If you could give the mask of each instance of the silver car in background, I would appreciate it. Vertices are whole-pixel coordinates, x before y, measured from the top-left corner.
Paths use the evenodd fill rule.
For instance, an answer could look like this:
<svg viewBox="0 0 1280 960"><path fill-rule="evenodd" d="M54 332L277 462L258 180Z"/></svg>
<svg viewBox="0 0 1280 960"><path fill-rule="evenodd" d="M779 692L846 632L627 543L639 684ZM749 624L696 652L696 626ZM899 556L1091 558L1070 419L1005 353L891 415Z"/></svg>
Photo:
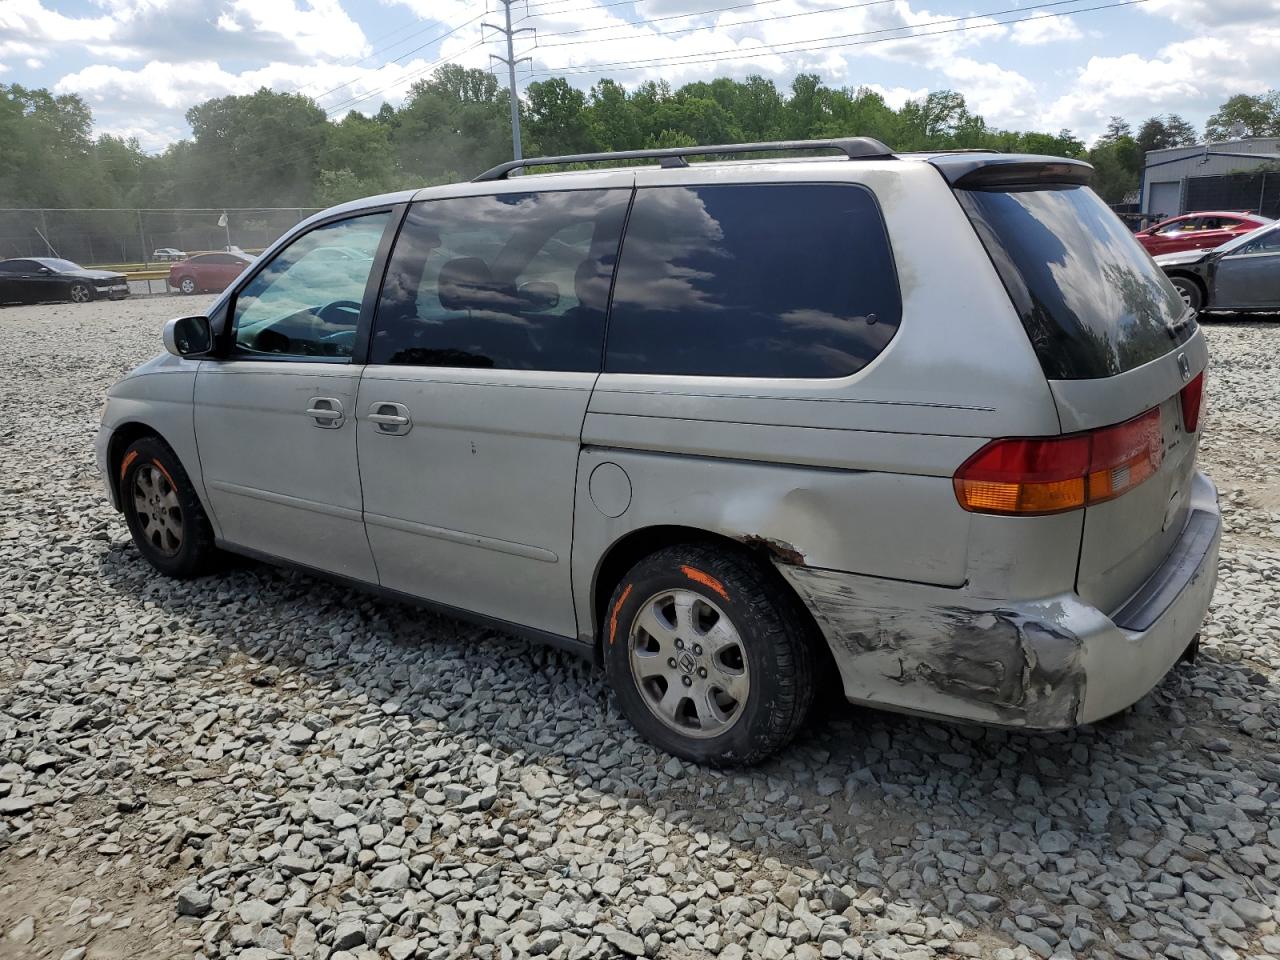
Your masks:
<svg viewBox="0 0 1280 960"><path fill-rule="evenodd" d="M512 162L465 183L350 202L312 217L278 241L203 315L170 322L163 353L111 388L97 448L109 496L125 515L140 552L160 571L180 578L209 570L220 549L289 564L460 614L582 654L602 663L623 713L655 744L686 759L718 764L753 763L782 747L804 722L821 676L838 674L849 701L915 713L1040 730L1088 723L1129 707L1192 649L1215 584L1220 525L1215 488L1195 467L1207 349L1193 316L1136 241L1087 186L1091 168L1074 160L975 153L900 155L863 138L802 144L756 144ZM648 160L657 164L529 174L571 162ZM837 157L769 156L796 147L834 151ZM688 164L688 156L744 154L750 158Z"/></svg>
<svg viewBox="0 0 1280 960"><path fill-rule="evenodd" d="M1167 275L1188 307L1194 311L1271 312L1280 310L1280 223L1266 225L1210 250L1193 250L1156 256L1155 261Z"/></svg>

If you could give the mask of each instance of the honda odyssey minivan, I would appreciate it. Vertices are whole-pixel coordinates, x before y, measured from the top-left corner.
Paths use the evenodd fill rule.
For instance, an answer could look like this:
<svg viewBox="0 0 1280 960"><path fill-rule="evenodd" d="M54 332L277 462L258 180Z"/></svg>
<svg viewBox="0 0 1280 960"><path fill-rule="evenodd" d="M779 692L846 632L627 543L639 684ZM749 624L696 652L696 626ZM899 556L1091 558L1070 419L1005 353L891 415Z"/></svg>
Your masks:
<svg viewBox="0 0 1280 960"><path fill-rule="evenodd" d="M332 208L300 224L266 251L202 316L174 319L163 332L167 351L111 388L96 449L108 490L143 556L162 573L184 578L211 570L220 550L268 559L427 604L583 654L602 664L622 710L647 739L675 755L712 764L751 764L784 746L805 720L820 676L837 671L848 700L894 710L1040 731L1106 718L1140 699L1193 647L1215 585L1220 523L1215 487L1195 469L1208 350L1192 315L1163 274L1089 186L1091 167L1068 159L976 153L899 155L872 139L753 144L512 161L465 183L381 196ZM346 260L322 255L332 247L359 252Z"/></svg>

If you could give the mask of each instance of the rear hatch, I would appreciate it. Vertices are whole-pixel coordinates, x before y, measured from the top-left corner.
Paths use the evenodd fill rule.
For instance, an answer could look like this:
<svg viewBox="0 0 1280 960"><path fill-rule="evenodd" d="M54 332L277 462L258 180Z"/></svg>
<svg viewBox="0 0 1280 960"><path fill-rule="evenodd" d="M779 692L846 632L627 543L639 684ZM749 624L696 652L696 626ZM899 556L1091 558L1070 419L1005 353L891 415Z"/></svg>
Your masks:
<svg viewBox="0 0 1280 960"><path fill-rule="evenodd" d="M1105 611L1115 611L1141 587L1173 549L1186 523L1198 442L1195 422L1207 353L1201 333L1174 288L1129 231L1087 185L1088 165L1040 159L992 158L987 164L969 157L967 171L943 169L995 265L1020 316L1053 392L1064 434L1085 433L1140 418L1149 438L1151 475L1128 488L1125 476L1101 478L1102 483L1118 482L1127 491L1114 499L1091 501L1085 512L1076 587L1083 600Z"/></svg>

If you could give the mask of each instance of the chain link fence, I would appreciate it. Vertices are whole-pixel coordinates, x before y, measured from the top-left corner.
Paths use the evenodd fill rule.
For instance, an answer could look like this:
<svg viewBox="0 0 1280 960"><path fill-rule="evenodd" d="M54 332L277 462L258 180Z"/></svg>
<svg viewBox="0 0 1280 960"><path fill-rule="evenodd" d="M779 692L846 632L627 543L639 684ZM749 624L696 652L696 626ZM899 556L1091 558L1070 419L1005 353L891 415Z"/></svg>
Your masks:
<svg viewBox="0 0 1280 960"><path fill-rule="evenodd" d="M23 257L59 257L87 266L133 267L141 270L168 258L155 252L167 247L187 254L204 251L219 251L230 245L252 253L260 251L298 222L316 212L318 208L286 207L282 208L98 209L38 208L28 209L0 209L0 259Z"/></svg>

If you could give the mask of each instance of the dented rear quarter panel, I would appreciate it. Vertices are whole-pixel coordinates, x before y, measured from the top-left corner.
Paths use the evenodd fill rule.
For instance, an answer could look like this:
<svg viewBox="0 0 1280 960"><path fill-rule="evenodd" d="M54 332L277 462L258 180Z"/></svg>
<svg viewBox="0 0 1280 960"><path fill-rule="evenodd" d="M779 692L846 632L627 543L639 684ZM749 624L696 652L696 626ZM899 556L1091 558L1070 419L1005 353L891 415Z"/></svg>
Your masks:
<svg viewBox="0 0 1280 960"><path fill-rule="evenodd" d="M580 632L594 630L595 574L610 548L629 532L674 523L765 547L789 564L955 588L972 583L998 597L1010 586L1030 597L1071 589L1080 537L1080 519L975 517L958 507L951 479L958 467L992 437L1053 435L1061 430L1052 395L1030 343L990 260L943 178L928 163L834 161L818 163L694 166L681 171L637 169L636 187L759 182L854 182L870 188L878 200L897 264L903 309L899 330L879 356L851 377L830 379L737 378L603 373L596 382L584 423L575 505L573 580ZM607 518L590 500L589 477L604 462L618 463L631 479L632 498L624 514Z"/></svg>

